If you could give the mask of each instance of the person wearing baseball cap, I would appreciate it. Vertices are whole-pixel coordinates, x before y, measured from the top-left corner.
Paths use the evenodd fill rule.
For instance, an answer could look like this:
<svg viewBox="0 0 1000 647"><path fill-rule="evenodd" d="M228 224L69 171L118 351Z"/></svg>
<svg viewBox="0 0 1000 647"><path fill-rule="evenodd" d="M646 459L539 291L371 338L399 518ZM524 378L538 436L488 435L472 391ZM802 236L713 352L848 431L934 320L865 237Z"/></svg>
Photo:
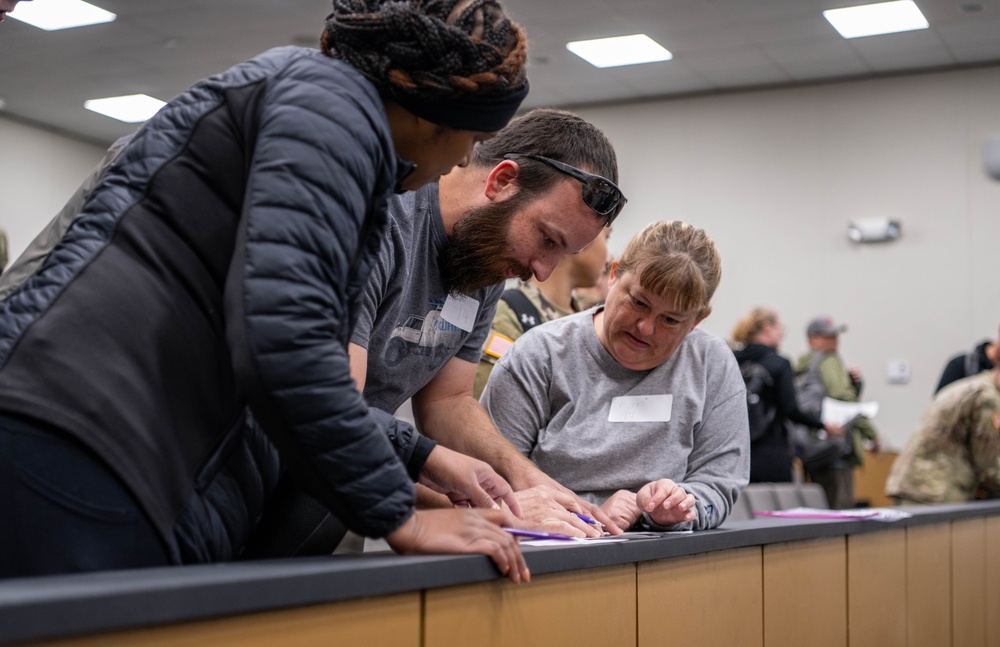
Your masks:
<svg viewBox="0 0 1000 647"><path fill-rule="evenodd" d="M838 324L829 316L819 316L812 319L807 326L807 337L822 337L826 338L833 337L837 337L841 332L846 332L847 328L846 324Z"/></svg>
<svg viewBox="0 0 1000 647"><path fill-rule="evenodd" d="M847 330L847 326L834 320L831 316L821 315L811 319L806 328L810 351L799 358L796 368L796 383L801 384L807 380L810 373L818 373L827 397L848 402L858 402L863 384L861 373L856 367L848 368L838 351L839 335ZM854 434L852 449L847 455L822 468L808 470L809 478L824 488L831 508L838 509L855 507L853 467L863 464L864 441L870 441L872 450L876 452L880 449L877 431L869 419L859 418L844 426L845 431Z"/></svg>

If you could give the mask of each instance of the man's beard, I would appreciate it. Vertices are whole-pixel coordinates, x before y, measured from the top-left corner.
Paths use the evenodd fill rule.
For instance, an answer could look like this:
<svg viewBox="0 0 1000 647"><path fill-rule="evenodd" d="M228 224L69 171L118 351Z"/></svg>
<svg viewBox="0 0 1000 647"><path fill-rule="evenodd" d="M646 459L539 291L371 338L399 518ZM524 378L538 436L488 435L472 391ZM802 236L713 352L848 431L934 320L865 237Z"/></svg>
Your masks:
<svg viewBox="0 0 1000 647"><path fill-rule="evenodd" d="M441 278L450 294L467 294L505 281L508 267L523 280L531 279L532 273L528 267L507 257L510 249L509 231L512 220L523 201L516 196L507 200L472 209L455 224L448 243L440 257Z"/></svg>

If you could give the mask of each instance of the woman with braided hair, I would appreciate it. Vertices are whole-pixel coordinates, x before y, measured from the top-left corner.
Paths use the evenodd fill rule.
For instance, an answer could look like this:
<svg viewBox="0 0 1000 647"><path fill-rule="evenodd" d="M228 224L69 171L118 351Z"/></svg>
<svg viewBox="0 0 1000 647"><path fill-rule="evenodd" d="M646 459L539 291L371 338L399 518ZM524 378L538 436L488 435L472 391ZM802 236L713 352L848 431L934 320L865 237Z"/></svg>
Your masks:
<svg viewBox="0 0 1000 647"><path fill-rule="evenodd" d="M515 582L529 577L515 541L500 526L521 523L498 502L520 511L507 483L485 464L435 445L407 425L366 406L350 376L347 346L363 287L387 224L385 205L390 192L420 187L468 160L473 145L506 125L526 95L524 35L493 0L335 0L323 34L322 51L292 47L274 49L197 84L174 99L116 150L75 197L0 299L0 529L0 577L227 560L241 557L281 474L287 474L358 534L385 538L398 552L475 552L487 554ZM415 512L413 479L482 508Z"/></svg>

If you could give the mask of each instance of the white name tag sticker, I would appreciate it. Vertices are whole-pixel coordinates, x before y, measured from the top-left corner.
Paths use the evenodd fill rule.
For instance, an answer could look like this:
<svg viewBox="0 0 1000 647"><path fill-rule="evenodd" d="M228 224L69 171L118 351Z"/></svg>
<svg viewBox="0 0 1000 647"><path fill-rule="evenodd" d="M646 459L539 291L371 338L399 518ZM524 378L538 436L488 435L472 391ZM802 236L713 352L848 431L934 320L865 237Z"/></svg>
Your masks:
<svg viewBox="0 0 1000 647"><path fill-rule="evenodd" d="M629 396L621 396L613 398L610 408L608 422L666 422L670 420L672 407L672 394L663 394L661 395Z"/></svg>
<svg viewBox="0 0 1000 647"><path fill-rule="evenodd" d="M479 301L473 298L463 295L448 295L441 312L441 317L448 322L467 332L471 332L475 324L479 308Z"/></svg>

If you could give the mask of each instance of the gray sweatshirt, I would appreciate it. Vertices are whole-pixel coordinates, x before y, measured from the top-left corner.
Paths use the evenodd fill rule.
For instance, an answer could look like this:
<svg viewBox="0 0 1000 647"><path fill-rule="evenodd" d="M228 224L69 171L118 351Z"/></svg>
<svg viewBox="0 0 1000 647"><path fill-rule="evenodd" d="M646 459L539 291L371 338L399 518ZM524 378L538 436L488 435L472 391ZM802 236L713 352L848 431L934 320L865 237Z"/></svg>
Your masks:
<svg viewBox="0 0 1000 647"><path fill-rule="evenodd" d="M495 367L481 399L501 432L525 455L532 459L542 471L587 500L600 504L620 488L636 492L646 483L669 477L697 499L697 520L692 524L679 524L670 529L718 527L725 519L749 478L749 434L744 383L733 354L724 341L695 328L666 362L653 369L639 372L622 366L602 347L593 324L594 309L536 327L520 338ZM617 412L623 404L637 402L634 396L651 396L661 407L645 421L609 422L612 403L618 397ZM670 395L669 411L662 407Z"/></svg>

